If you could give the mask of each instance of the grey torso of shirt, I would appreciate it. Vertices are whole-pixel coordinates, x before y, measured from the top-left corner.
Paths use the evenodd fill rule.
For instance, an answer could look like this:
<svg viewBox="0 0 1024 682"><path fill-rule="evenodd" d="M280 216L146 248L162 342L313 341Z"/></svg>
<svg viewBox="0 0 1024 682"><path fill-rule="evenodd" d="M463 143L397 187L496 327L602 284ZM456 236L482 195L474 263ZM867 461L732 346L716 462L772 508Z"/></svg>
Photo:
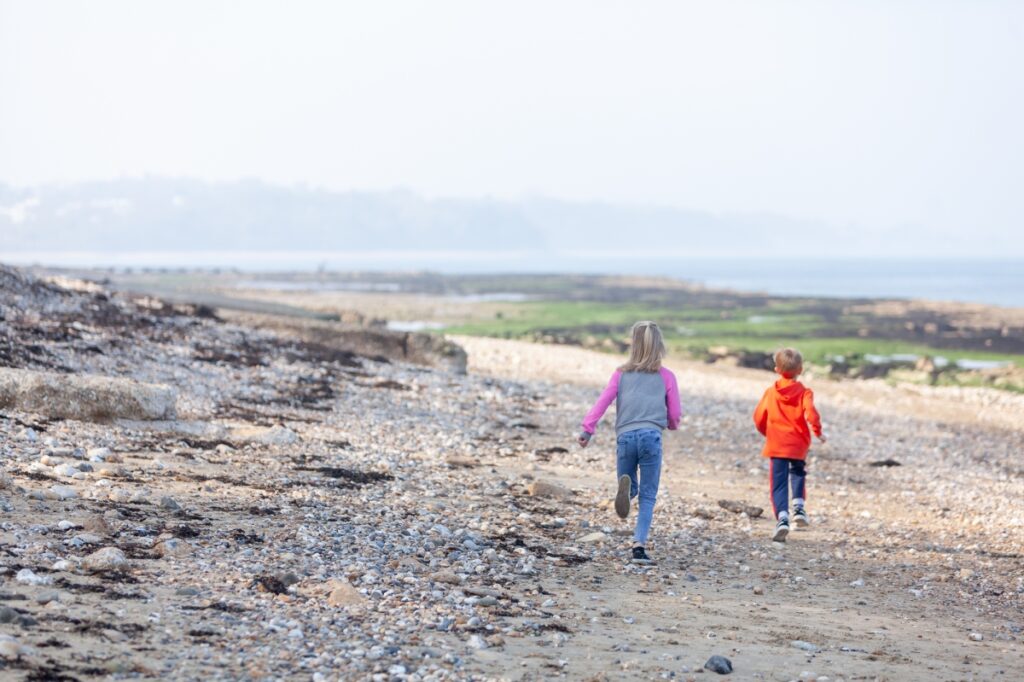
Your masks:
<svg viewBox="0 0 1024 682"><path fill-rule="evenodd" d="M666 387L660 373L623 372L619 381L616 406L616 434L641 429L667 429Z"/></svg>

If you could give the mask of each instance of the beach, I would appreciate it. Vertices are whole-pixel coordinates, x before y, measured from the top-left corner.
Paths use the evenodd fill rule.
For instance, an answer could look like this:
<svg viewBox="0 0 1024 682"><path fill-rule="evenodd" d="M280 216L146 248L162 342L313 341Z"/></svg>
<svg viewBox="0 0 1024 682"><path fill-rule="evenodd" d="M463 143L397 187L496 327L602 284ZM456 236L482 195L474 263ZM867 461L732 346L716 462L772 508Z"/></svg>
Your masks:
<svg viewBox="0 0 1024 682"><path fill-rule="evenodd" d="M126 416L98 415L78 404L74 417L56 417L60 394L46 404L8 402L0 411L4 455L2 593L3 672L14 679L124 677L176 679L709 679L703 664L716 654L731 660L733 680L1012 679L1024 675L1022 474L1019 461L1024 396L986 388L893 386L881 381L811 380L830 440L809 455L808 507L813 522L783 544L772 543L766 467L749 413L772 376L759 370L669 358L679 380L685 416L679 431L667 434L664 470L650 547L653 567L628 562L631 526L614 515L614 445L607 419L586 451L573 445L579 421L622 356L567 346L457 335L417 356L347 351L293 322L270 324L270 316L201 309L71 281L56 285L5 269L2 331L18 353L3 356L9 372L59 373L64 388L93 375L127 381L106 391L174 391L173 415L165 403L120 401Z"/></svg>

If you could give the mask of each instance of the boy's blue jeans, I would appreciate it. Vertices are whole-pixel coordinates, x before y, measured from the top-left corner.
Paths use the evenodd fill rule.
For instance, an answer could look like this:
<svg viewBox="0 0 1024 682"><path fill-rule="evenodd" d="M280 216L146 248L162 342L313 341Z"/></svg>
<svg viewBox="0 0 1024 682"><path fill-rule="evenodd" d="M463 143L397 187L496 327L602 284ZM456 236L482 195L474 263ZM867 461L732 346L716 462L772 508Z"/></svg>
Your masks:
<svg viewBox="0 0 1024 682"><path fill-rule="evenodd" d="M645 545L653 518L653 511L659 486L662 457L662 435L659 429L640 429L623 433L617 437L617 476L629 475L631 482L630 499L639 496L639 510L634 535L636 545Z"/></svg>
<svg viewBox="0 0 1024 682"><path fill-rule="evenodd" d="M806 464L804 460L777 458L770 458L771 495L773 510L776 520L783 511L788 514L790 485L792 487L792 496L798 506L804 505L806 482Z"/></svg>

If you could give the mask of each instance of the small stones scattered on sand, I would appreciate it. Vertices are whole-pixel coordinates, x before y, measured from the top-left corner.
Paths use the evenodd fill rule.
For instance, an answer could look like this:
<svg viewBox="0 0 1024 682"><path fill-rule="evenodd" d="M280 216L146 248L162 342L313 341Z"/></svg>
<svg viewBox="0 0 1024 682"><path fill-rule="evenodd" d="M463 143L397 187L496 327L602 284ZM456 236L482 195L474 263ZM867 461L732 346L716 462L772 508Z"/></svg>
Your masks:
<svg viewBox="0 0 1024 682"><path fill-rule="evenodd" d="M983 439L983 466L969 434L908 435L906 420L851 418L841 423L861 440L864 453L838 452L813 462L817 485L811 543L795 530L789 548L767 547L767 519L714 504L720 496L742 499L765 486L755 438L730 435L750 432L747 387L734 391L728 380L691 372L684 434L669 434L670 467L683 458L737 484L737 491L710 496L666 483L658 502L651 550L660 567L628 562L633 518L622 524L609 506L615 468L599 457L615 451L603 435L587 450L566 446L565 425L576 423L597 389L553 382L561 370L578 366L572 349L547 347L521 361L541 379L457 375L363 357L354 364L334 362L326 351L258 328L139 305L112 295L106 300L25 284L27 293L0 299L0 328L22 349L34 344L46 352L17 360L40 369L50 364L89 374L121 375L178 388L179 422L157 425L43 420L38 414L0 412L1 488L13 509L1 518L8 553L0 558L7 613L18 639L0 637L0 656L54 661L63 667L159 678L444 680L564 676L583 679L621 661L631 678L656 679L683 666L638 652L662 641L676 647L705 632L713 600L723 598L760 610L779 597L834 585L838 622L854 607L869 613L885 584L924 607L960 598L996 610L1024 595L1018 568L1004 569L1021 550L1012 536L958 514L966 502L987 520L1013 512L1017 482L997 479L1017 454L1010 438ZM900 512L941 519L943 532L929 538L885 514L890 480L899 485ZM777 637L779 658L808 658L788 645L792 638L835 640L807 625ZM863 466L890 447L898 433L903 467L881 470ZM981 498L945 475L984 471L988 494ZM953 458L982 468L941 467L928 481L913 475L924 464ZM616 651L582 650L590 629L616 638ZM747 643L716 621L717 643L743 651ZM508 369L508 342L481 340L499 354L492 367ZM861 574L869 583L855 593L845 587ZM959 635L988 627L982 622L959 626ZM671 628L656 620L659 609L673 615ZM409 390L380 390L379 381L392 381ZM1021 632L995 630L987 637L1020 637ZM27 627L14 614L36 620Z"/></svg>

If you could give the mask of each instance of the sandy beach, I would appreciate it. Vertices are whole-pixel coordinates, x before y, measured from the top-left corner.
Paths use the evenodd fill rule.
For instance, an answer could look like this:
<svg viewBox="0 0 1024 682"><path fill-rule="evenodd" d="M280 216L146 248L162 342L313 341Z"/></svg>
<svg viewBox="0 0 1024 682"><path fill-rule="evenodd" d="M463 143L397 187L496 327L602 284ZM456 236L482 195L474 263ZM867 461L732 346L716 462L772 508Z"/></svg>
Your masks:
<svg viewBox="0 0 1024 682"><path fill-rule="evenodd" d="M450 339L466 350L468 373L353 353L189 309L66 283L67 289L3 269L3 371L51 373L73 380L93 374L174 391L174 414L161 419L60 418L13 404L0 408L3 473L0 572L0 675L10 679L245 679L376 680L713 679L703 665L713 655L728 657L736 680L1011 680L1024 678L1024 524L1021 444L1024 440L1024 396L981 388L894 387L875 381L839 382L810 377L831 440L811 450L808 497L812 524L782 544L770 542L767 472L749 414L772 375L761 371L675 360L685 414L680 431L669 433L650 550L658 564L644 567L627 561L631 527L612 512L614 440L606 417L591 448L580 450L573 443L580 419L621 358L582 349L467 336ZM724 501L766 511L732 512Z"/></svg>

